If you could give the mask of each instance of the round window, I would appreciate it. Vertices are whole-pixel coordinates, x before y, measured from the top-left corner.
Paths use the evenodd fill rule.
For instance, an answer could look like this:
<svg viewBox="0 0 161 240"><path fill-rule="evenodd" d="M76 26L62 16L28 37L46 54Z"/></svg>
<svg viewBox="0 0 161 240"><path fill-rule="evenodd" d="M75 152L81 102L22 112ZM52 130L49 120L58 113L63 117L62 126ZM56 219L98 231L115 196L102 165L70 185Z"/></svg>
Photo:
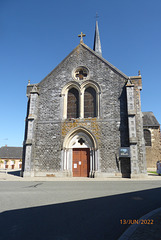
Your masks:
<svg viewBox="0 0 161 240"><path fill-rule="evenodd" d="M89 72L87 68L83 67L79 67L75 70L74 74L74 78L77 80L86 80L88 76L88 74Z"/></svg>

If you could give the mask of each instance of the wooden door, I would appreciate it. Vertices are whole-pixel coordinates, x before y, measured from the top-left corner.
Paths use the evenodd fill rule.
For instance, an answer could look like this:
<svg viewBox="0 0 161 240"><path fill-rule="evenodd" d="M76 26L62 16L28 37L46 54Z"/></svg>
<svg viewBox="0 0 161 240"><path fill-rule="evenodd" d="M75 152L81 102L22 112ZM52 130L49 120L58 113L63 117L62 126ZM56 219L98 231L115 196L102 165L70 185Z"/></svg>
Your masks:
<svg viewBox="0 0 161 240"><path fill-rule="evenodd" d="M73 177L89 177L90 165L90 149L88 148L74 148L73 151Z"/></svg>

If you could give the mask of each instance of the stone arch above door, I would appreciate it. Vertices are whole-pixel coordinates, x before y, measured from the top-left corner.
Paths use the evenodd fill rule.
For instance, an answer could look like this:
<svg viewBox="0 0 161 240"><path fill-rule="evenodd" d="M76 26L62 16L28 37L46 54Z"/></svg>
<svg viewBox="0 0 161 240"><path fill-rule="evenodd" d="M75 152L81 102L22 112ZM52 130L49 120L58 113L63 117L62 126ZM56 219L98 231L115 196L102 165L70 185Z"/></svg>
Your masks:
<svg viewBox="0 0 161 240"><path fill-rule="evenodd" d="M63 145L63 149L70 148L78 148L85 147L97 149L98 147L97 141L93 134L87 129L83 127L77 127L79 128L75 128L67 134L64 140ZM85 141L81 143L81 139Z"/></svg>
<svg viewBox="0 0 161 240"><path fill-rule="evenodd" d="M98 166L98 157L97 150L98 148L96 139L90 131L83 127L78 127L69 132L66 136L64 140L63 147L63 167L64 171L68 172L69 177L70 176L73 176L73 153L74 149L89 149L90 161L89 173L88 176L92 177L94 176L94 172L97 170Z"/></svg>

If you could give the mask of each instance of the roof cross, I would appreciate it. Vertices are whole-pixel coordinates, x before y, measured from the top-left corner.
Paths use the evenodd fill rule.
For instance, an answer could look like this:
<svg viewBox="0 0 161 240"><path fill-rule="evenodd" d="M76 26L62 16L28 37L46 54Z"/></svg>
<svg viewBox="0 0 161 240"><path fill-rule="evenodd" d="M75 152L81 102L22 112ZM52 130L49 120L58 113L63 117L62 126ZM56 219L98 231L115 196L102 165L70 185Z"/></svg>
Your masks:
<svg viewBox="0 0 161 240"><path fill-rule="evenodd" d="M81 37L80 43L83 43L83 37L87 36L85 34L84 35L82 31L81 34L78 35L78 37Z"/></svg>
<svg viewBox="0 0 161 240"><path fill-rule="evenodd" d="M96 21L99 17L99 16L97 12L96 13L96 17L95 15Z"/></svg>

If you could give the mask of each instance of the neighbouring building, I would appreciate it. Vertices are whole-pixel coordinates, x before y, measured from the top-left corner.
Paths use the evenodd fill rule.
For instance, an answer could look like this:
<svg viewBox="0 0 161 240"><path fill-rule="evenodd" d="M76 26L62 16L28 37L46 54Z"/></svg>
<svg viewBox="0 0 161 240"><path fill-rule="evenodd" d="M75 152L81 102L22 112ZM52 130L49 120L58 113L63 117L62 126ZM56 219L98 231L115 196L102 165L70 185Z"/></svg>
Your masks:
<svg viewBox="0 0 161 240"><path fill-rule="evenodd" d="M21 147L12 147L4 146L0 148L0 169L21 169L22 167L22 152L23 148Z"/></svg>
<svg viewBox="0 0 161 240"><path fill-rule="evenodd" d="M123 73L102 57L102 52L99 32L98 27L98 22L96 22L94 45L93 50L86 45L83 41L84 34L80 33L80 44L50 73L39 83L35 84L28 83L27 90L28 103L26 121L24 144L22 173L24 177L31 176L79 177L109 177L113 176L134 177L143 177L147 175L147 171L145 155L145 147L143 131L143 122L141 109L140 92L142 88L142 80L141 75L130 77Z"/></svg>
<svg viewBox="0 0 161 240"><path fill-rule="evenodd" d="M156 164L158 160L161 160L161 142L160 129L160 125L157 120L153 113L154 112L143 112L143 122L144 134L146 150L147 169L150 170L156 170Z"/></svg>

